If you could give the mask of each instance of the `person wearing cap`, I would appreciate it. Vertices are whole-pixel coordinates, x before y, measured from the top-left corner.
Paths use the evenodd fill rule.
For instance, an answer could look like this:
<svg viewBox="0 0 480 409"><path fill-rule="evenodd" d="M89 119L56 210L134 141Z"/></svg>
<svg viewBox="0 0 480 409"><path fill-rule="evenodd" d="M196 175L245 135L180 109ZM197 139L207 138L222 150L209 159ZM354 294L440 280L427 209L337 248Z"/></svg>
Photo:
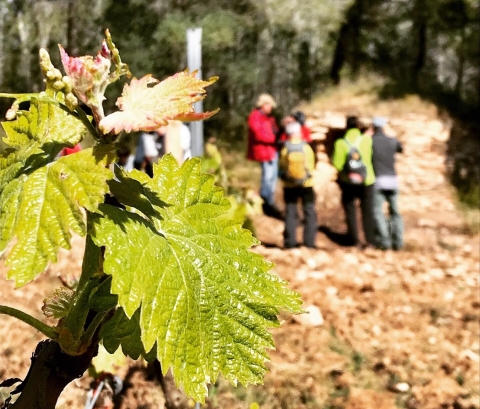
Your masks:
<svg viewBox="0 0 480 409"><path fill-rule="evenodd" d="M311 131L306 123L306 119L305 114L301 111L296 111L287 116L283 120L283 126L286 127L290 123L297 122L301 125L302 139L308 143L312 143ZM288 138L288 137L285 131L281 133L279 140L280 143L284 143Z"/></svg>
<svg viewBox="0 0 480 409"><path fill-rule="evenodd" d="M269 216L280 218L281 214L275 203L275 193L278 174L278 155L276 137L278 130L278 126L275 119L272 115L272 111L276 107L276 103L272 96L268 94L261 94L257 101L256 107L249 116L248 121L249 132L248 133L248 145L247 158L260 163L262 172L261 179L260 195L264 202L263 207L264 213Z"/></svg>
<svg viewBox="0 0 480 409"><path fill-rule="evenodd" d="M376 226L376 244L378 248L400 250L403 246L403 223L402 218L399 212L398 201L398 179L395 167L395 159L396 153L403 153L403 148L399 141L395 138L386 135L383 130L386 124L386 118L380 117L374 117L372 123L374 129L373 140L373 154L372 158L376 179L374 187L374 215ZM383 206L386 201L388 204L388 217L384 214Z"/></svg>
<svg viewBox="0 0 480 409"><path fill-rule="evenodd" d="M344 210L350 243L361 248L375 246L375 223L373 215L373 202L375 175L372 162L372 138L364 134L360 131L358 118L354 116L347 117L346 126L347 130L343 138L335 140L332 163L338 172L338 183L341 190L341 196L342 206ZM358 184L354 184L350 183L348 178L344 171L347 163L347 158L352 147L356 147L363 163L366 169L366 174L364 180ZM366 243L361 243L357 223L356 203L357 199L360 203L363 227Z"/></svg>
<svg viewBox="0 0 480 409"><path fill-rule="evenodd" d="M284 190L284 199L286 208L284 238L284 248L293 248L298 246L297 242L296 233L298 222L297 206L299 201L302 201L304 220L303 245L309 248L315 248L315 241L317 228L317 224L315 206L315 194L313 188L314 181L312 176L315 166L315 156L313 151L307 142L303 140L302 128L301 124L295 121L290 123L285 126L285 132L288 138L280 153L280 174L283 181ZM301 158L301 168L295 167L296 171L302 173L301 179L293 179L293 175L289 175L289 166L296 166L290 163L293 159L289 158L291 154L297 155L297 158Z"/></svg>

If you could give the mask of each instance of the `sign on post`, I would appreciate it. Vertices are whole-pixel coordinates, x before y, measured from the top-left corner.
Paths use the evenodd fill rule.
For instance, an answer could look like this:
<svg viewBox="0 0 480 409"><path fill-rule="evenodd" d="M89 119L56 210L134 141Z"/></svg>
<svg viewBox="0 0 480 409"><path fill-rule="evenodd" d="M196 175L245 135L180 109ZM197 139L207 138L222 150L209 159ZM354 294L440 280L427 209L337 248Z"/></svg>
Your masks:
<svg viewBox="0 0 480 409"><path fill-rule="evenodd" d="M201 67L202 65L202 47L201 43L202 37L202 28L193 28L191 29L187 29L187 57L188 69L191 71L198 70L197 77L201 79L202 75ZM202 156L204 147L203 134L203 121L190 122L192 156ZM194 104L195 112L203 112L203 101L199 101Z"/></svg>

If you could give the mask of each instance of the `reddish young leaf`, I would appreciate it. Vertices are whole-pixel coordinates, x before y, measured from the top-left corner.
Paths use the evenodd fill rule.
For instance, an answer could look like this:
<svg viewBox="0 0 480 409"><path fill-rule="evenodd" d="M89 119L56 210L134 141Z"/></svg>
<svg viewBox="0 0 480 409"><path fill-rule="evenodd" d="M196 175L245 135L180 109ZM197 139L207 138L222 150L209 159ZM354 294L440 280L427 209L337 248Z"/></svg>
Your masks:
<svg viewBox="0 0 480 409"><path fill-rule="evenodd" d="M167 124L168 120L194 121L209 118L219 110L203 113L196 113L193 107L194 103L205 98L205 88L216 81L218 77L213 77L206 81L196 78L196 72L190 73L186 71L176 74L160 82L148 74L140 79L133 78L130 84L125 85L122 95L116 102L120 110L105 117L100 123L100 127L105 134L113 131L117 134L122 131L130 132L135 131L152 131L157 129L161 126Z"/></svg>
<svg viewBox="0 0 480 409"><path fill-rule="evenodd" d="M105 39L102 44L102 48L99 52L96 57L88 56L76 57L72 57L68 55L61 45L59 45L62 63L66 73L73 83L73 90L80 100L90 107L99 107L104 99L104 93L107 86L110 82L109 79L111 63L111 57Z"/></svg>

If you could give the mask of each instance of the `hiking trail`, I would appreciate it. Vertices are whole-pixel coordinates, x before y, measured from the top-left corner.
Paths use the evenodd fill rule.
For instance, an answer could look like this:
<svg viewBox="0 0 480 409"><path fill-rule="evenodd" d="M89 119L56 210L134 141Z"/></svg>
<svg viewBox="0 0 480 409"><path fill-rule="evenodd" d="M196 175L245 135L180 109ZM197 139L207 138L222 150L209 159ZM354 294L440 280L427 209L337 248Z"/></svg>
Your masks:
<svg viewBox="0 0 480 409"><path fill-rule="evenodd" d="M470 234L455 201L455 195L445 176L445 153L449 130L449 123L423 114L403 114L392 118L386 132L394 133L404 145L404 154L398 156L397 168L400 181L400 207L405 225L405 249L400 252L369 250L361 252L355 248L343 247L335 241L345 230L339 192L326 152L320 152L315 174L318 218L321 228L317 236L317 250L301 248L282 251L283 222L263 216L256 217L255 222L258 237L264 243L253 249L277 265L273 272L291 283L292 288L301 293L310 314L296 317L281 315L282 327L273 331L277 349L271 352L272 360L264 386L233 388L220 381L214 397L223 409L249 408L250 402L259 402L261 408L308 409L312 408L393 409L397 406L422 409L457 408L478 408L478 394L480 355L479 332L479 235ZM78 273L81 263L83 241L75 236L72 253L61 253L59 261L37 280L38 284L14 290L13 283L5 281L5 267L0 265L0 299L2 304L25 308L40 319L42 300L61 284L56 277L59 273L64 277ZM41 337L14 319L2 316L0 330L0 381L7 377L23 377L28 369L31 354ZM163 408L160 388L142 372L142 364L129 362L129 368L118 369L120 376L131 373L135 387L128 390L120 408ZM345 112L307 111L311 128L328 152L331 135L344 126ZM67 387L58 404L58 408L82 408L89 379L85 376Z"/></svg>

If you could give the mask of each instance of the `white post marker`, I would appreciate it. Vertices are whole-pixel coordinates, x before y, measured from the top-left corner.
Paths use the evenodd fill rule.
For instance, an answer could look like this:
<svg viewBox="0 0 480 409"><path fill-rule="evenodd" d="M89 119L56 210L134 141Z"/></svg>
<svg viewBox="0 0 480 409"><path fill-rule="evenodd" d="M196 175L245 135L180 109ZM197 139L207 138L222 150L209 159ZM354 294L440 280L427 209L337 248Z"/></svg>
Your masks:
<svg viewBox="0 0 480 409"><path fill-rule="evenodd" d="M197 77L202 79L202 46L201 42L202 38L202 28L193 28L191 29L187 29L187 57L188 69L191 71L198 70ZM190 122L191 140L192 156L202 156L204 151L203 130L203 121ZM194 104L195 111L200 113L203 112L203 101L199 101Z"/></svg>

